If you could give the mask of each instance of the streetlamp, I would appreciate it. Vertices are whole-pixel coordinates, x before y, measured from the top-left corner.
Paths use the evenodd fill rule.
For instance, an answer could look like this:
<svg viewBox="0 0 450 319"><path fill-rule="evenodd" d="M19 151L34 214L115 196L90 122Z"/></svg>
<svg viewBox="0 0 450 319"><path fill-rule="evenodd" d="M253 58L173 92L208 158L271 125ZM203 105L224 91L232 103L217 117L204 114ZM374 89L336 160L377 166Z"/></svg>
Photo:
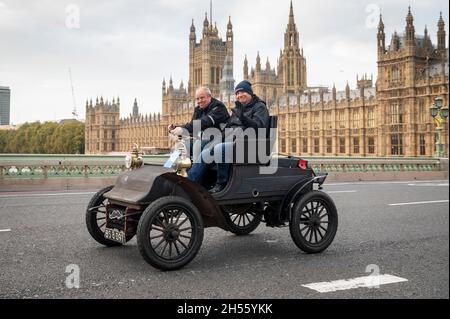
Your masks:
<svg viewBox="0 0 450 319"><path fill-rule="evenodd" d="M436 127L436 151L435 156L439 158L444 157L445 155L444 145L442 141L442 137L443 125L444 121L449 117L449 111L448 107L443 107L443 98L439 97L435 99L435 103L430 107L430 113L434 120Z"/></svg>

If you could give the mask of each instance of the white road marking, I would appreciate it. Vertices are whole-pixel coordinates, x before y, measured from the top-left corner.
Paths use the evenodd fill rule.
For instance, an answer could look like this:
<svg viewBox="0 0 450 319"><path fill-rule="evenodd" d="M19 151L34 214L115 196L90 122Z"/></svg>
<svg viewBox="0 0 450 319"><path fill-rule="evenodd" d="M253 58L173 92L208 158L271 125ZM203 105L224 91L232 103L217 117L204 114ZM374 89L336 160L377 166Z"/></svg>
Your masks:
<svg viewBox="0 0 450 319"><path fill-rule="evenodd" d="M56 193L36 194L24 194L4 195L0 195L0 198L8 198L27 197L35 197L54 196L67 196L86 195L92 195L96 193L94 192L81 192L77 193Z"/></svg>
<svg viewBox="0 0 450 319"><path fill-rule="evenodd" d="M376 276L370 275L372 276L367 276L350 279L333 281L329 282L322 282L303 285L302 286L316 291L321 293L325 293L338 291L345 290L361 288L374 288L383 285L403 282L407 282L408 280L403 278L390 275L380 275Z"/></svg>
<svg viewBox="0 0 450 319"><path fill-rule="evenodd" d="M326 193L331 194L346 193L355 193L358 191L354 190L349 190L347 191L330 191Z"/></svg>
<svg viewBox="0 0 450 319"><path fill-rule="evenodd" d="M450 201L448 200L439 200L437 201L429 201L415 202L403 203L389 204L389 206L398 206L415 205L429 204L440 203L447 203Z"/></svg>
<svg viewBox="0 0 450 319"><path fill-rule="evenodd" d="M0 230L0 234L2 232L11 232L11 229L2 229L4 230Z"/></svg>
<svg viewBox="0 0 450 319"><path fill-rule="evenodd" d="M324 186L333 186L352 185L375 185L396 184L410 184L415 183L413 184L426 183L445 183L449 181L443 180L431 180L429 181L376 181L368 182L370 181L352 182L344 182L338 183L340 182L330 183L325 183Z"/></svg>
<svg viewBox="0 0 450 319"><path fill-rule="evenodd" d="M448 187L449 185L449 183L437 183L439 184L433 183L435 184L431 183L417 184L410 183L412 184L408 184L408 186L423 187Z"/></svg>

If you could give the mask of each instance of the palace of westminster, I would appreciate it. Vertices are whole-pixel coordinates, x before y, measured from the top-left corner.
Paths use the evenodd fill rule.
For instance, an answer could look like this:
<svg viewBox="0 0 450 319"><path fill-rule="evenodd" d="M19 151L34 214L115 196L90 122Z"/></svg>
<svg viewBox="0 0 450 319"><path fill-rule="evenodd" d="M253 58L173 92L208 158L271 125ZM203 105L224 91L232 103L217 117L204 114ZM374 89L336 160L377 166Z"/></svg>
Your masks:
<svg viewBox="0 0 450 319"><path fill-rule="evenodd" d="M278 153L298 156L391 157L430 157L435 155L435 126L429 110L436 97L442 97L448 107L449 79L448 48L446 44L445 24L441 15L438 21L437 44L433 44L426 26L423 35L416 35L411 9L407 13L405 30L403 34L394 33L390 43L386 43L385 27L381 15L377 35L378 61L378 77L375 84L372 77L363 76L357 80L357 89L350 89L348 84L343 92L323 87L308 87L306 60L300 45L291 2L288 25L284 37L284 47L280 52L277 66L272 68L268 60L264 69L258 52L255 66L250 69L246 56L243 68L244 78L252 83L255 94L267 102L271 115L278 115ZM135 100L132 114L128 118L120 119L120 100L106 101L102 98L94 104L90 100L86 104L86 154L100 154L130 151L134 142L143 147L169 151L173 143L169 139L167 127L171 123L182 124L190 121L193 113L195 89L200 86L208 86L214 95L229 107L234 107L233 46L233 27L230 19L227 26L225 41L219 36L217 27L206 16L203 23L202 38L197 42L196 29L192 21L189 38L189 81L186 88L183 83L175 89L172 80L162 83L162 113L142 116ZM448 124L446 121L443 132L446 154L448 158Z"/></svg>

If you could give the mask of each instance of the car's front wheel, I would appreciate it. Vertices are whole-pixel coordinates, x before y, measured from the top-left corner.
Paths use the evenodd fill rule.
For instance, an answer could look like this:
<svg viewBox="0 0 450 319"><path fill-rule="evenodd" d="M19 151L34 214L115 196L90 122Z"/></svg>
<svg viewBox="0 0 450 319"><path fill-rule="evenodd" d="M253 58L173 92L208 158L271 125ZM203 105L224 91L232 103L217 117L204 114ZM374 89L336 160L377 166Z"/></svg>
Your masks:
<svg viewBox="0 0 450 319"><path fill-rule="evenodd" d="M311 191L300 198L294 205L292 211L292 215L290 223L290 234L295 244L303 251L307 253L319 253L325 250L332 242L336 234L338 225L338 219L337 210L333 201L327 194L319 191Z"/></svg>
<svg viewBox="0 0 450 319"><path fill-rule="evenodd" d="M86 224L88 231L93 238L99 243L108 247L121 246L122 244L105 238L105 232L107 221L107 211L106 207L108 203L108 199L103 196L115 186L109 186L102 189L95 194L92 198L88 205L85 218ZM127 242L132 239L135 235L126 234L126 240Z"/></svg>
<svg viewBox="0 0 450 319"><path fill-rule="evenodd" d="M137 232L137 241L139 250L144 259L150 264L156 268L166 271L179 269L186 265L194 259L200 248L203 240L204 230L203 220L197 208L189 201L181 197L173 196L158 199L149 205L144 212L139 222Z"/></svg>

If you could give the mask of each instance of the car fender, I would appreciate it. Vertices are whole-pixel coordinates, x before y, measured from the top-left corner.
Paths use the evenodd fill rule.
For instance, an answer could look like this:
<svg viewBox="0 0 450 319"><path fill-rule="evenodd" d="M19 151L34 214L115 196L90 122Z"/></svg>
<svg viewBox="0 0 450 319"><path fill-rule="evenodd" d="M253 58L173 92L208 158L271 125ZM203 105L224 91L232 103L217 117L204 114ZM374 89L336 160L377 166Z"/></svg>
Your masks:
<svg viewBox="0 0 450 319"><path fill-rule="evenodd" d="M107 198L116 202L123 203L123 205L138 205L142 207L148 206L152 202L160 198L167 196L180 196L192 202L199 210L202 215L205 227L218 227L228 231L228 227L220 208L215 200L207 190L202 186L172 172L168 173L159 168L151 167L144 167L137 170L127 172L119 176L113 189L104 195Z"/></svg>
<svg viewBox="0 0 450 319"><path fill-rule="evenodd" d="M316 178L312 177L309 179L303 180L292 187L288 192L284 198L281 207L281 220L290 220L291 216L292 207L296 200L313 189L313 184Z"/></svg>

